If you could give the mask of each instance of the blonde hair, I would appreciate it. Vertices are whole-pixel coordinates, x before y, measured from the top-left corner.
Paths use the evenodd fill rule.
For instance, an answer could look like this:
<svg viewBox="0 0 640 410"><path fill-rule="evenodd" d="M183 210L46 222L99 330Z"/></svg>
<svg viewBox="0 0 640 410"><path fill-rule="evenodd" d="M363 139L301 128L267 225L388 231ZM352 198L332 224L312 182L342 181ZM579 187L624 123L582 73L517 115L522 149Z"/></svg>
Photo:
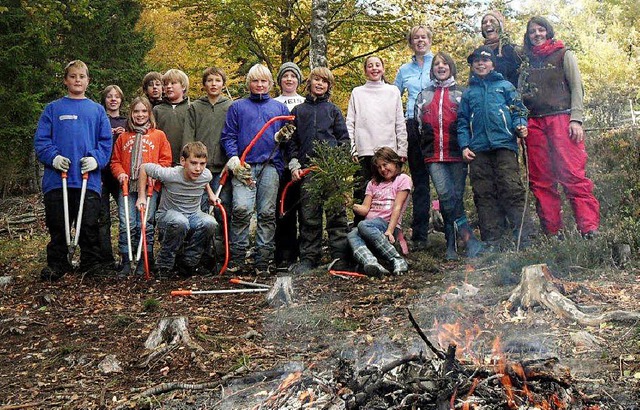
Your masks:
<svg viewBox="0 0 640 410"><path fill-rule="evenodd" d="M311 71L308 77L306 87L306 91L311 95L311 82L314 77L318 77L327 81L329 85L328 86L327 95L330 96L332 89L335 85L335 78L332 72L326 67L314 67Z"/></svg>
<svg viewBox="0 0 640 410"><path fill-rule="evenodd" d="M89 71L87 66L83 61L79 60L72 60L65 66L64 73L64 77L66 78L71 68L76 68L85 70L87 76L89 76Z"/></svg>
<svg viewBox="0 0 640 410"><path fill-rule="evenodd" d="M173 82L178 81L183 87L185 96L187 94L189 87L189 80L187 75L182 71L178 69L171 69L166 71L162 77L163 84L166 84L168 82Z"/></svg>
<svg viewBox="0 0 640 410"><path fill-rule="evenodd" d="M274 81L273 76L269 68L262 64L254 64L249 70L246 77L246 86L249 87L251 82L255 80L261 79L265 79L269 81L270 89L274 85Z"/></svg>
<svg viewBox="0 0 640 410"><path fill-rule="evenodd" d="M115 90L119 95L121 99L122 100L124 100L124 95L121 89L118 85L107 85L101 93L101 99L102 105L106 107L106 98L109 93L113 90ZM124 101L121 101L121 106L122 104Z"/></svg>
<svg viewBox="0 0 640 410"><path fill-rule="evenodd" d="M127 130L135 133L134 127L133 112L136 106L141 103L147 108L149 115L149 120L150 128L156 128L156 122L155 117L153 113L152 106L149 100L144 96L138 96L130 103L129 113L127 117Z"/></svg>
<svg viewBox="0 0 640 410"><path fill-rule="evenodd" d="M207 158L208 156L207 147L203 143L199 141L191 142L183 146L181 153L181 157L187 160L192 154L196 158Z"/></svg>
<svg viewBox="0 0 640 410"><path fill-rule="evenodd" d="M425 24L421 24L411 27L407 34L407 41L410 47L412 45L413 37L420 29L424 30L430 42L432 41L432 34L433 36L431 29Z"/></svg>

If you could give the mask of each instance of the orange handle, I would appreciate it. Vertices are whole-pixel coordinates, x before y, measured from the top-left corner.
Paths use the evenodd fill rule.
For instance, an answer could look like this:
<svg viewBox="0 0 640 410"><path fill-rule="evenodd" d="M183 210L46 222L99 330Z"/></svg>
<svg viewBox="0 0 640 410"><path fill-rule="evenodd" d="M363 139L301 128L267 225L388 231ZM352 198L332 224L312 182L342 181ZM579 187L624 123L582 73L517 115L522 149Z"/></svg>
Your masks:
<svg viewBox="0 0 640 410"><path fill-rule="evenodd" d="M122 186L123 196L128 196L129 192L129 189L128 178L127 178L123 180Z"/></svg>
<svg viewBox="0 0 640 410"><path fill-rule="evenodd" d="M149 197L153 196L153 181L151 177L148 177L147 184L147 196Z"/></svg>
<svg viewBox="0 0 640 410"><path fill-rule="evenodd" d="M355 272L348 271L344 271L330 270L329 273L334 276L338 275L343 276L348 276L361 278L365 278L367 277L366 275Z"/></svg>
<svg viewBox="0 0 640 410"><path fill-rule="evenodd" d="M229 280L230 283L237 284L241 284L242 281L238 278L233 278Z"/></svg>
<svg viewBox="0 0 640 410"><path fill-rule="evenodd" d="M88 180L89 176L89 175L88 171L86 174L85 172L82 176L82 179L87 180Z"/></svg>
<svg viewBox="0 0 640 410"><path fill-rule="evenodd" d="M282 120L283 121L293 121L295 118L295 116L290 115L288 116L278 116L274 117L267 121L254 137L249 144L245 149L242 154L240 158L241 164L244 164L246 157L253 147L255 145L262 135L274 122Z"/></svg>
<svg viewBox="0 0 640 410"><path fill-rule="evenodd" d="M289 189L294 183L299 181L301 180L295 181L292 180L287 183L283 189L281 196L279 210L279 217L283 217L285 213L285 199ZM314 167L310 167L305 169L301 171L300 176L300 178L302 178L309 174L311 172L315 170L315 168Z"/></svg>
<svg viewBox="0 0 640 410"><path fill-rule="evenodd" d="M187 296L192 295L192 291L188 290L178 290L176 291L171 291L171 296Z"/></svg>
<svg viewBox="0 0 640 410"><path fill-rule="evenodd" d="M64 170L61 174L61 177L64 179L66 179L68 176L67 172L65 171Z"/></svg>

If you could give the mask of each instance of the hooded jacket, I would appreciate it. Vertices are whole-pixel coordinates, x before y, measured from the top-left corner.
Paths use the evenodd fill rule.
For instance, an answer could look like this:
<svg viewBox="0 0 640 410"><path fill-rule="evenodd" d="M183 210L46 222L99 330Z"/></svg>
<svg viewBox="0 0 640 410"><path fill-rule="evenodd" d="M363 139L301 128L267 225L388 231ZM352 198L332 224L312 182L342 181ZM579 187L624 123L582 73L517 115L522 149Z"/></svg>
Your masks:
<svg viewBox="0 0 640 410"><path fill-rule="evenodd" d="M462 150L468 147L474 152L490 151L503 148L518 152L517 139L515 133L515 127L522 125L526 126L528 112L514 86L499 73L492 71L484 79L472 74L468 88L464 91L458 111L458 141Z"/></svg>
<svg viewBox="0 0 640 410"><path fill-rule="evenodd" d="M234 102L229 108L226 116L225 125L221 135L220 143L228 157L241 156L245 149L267 121L276 116L286 116L290 115L288 108L283 104L273 99L267 94L252 94L248 97ZM284 163L282 155L279 149L275 149L275 133L284 125L286 121L275 121L262 135L246 157L246 162L251 165L272 162L281 175L284 168Z"/></svg>
<svg viewBox="0 0 640 410"><path fill-rule="evenodd" d="M233 101L226 97L221 95L215 103L211 104L207 96L204 96L192 102L188 110L184 126L184 132L182 142L183 146L189 142L200 141L207 147L208 155L207 167L213 172L221 172L227 160L227 158L220 144L221 134L225 124L226 114Z"/></svg>
<svg viewBox="0 0 640 410"><path fill-rule="evenodd" d="M309 157L313 155L313 145L314 141L326 141L332 146L348 144L350 140L344 117L340 109L334 104L328 100L328 96L326 94L320 97L307 96L305 102L293 108L292 113L296 117L294 123L296 130L288 146L289 158L297 158L303 167L308 166Z"/></svg>

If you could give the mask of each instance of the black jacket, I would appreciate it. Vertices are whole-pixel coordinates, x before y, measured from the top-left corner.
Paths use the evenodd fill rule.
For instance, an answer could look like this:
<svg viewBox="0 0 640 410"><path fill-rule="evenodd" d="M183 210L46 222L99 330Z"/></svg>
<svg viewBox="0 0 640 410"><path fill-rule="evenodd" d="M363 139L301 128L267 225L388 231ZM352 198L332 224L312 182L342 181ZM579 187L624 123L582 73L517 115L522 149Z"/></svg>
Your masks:
<svg viewBox="0 0 640 410"><path fill-rule="evenodd" d="M313 145L314 141L327 141L331 146L335 146L345 144L349 144L349 137L344 117L341 111L336 105L329 101L326 95L315 98L311 95L307 95L305 102L294 107L291 114L295 116L294 125L296 126L296 130L287 148L288 158L297 158L303 167L307 167L309 158L313 156Z"/></svg>

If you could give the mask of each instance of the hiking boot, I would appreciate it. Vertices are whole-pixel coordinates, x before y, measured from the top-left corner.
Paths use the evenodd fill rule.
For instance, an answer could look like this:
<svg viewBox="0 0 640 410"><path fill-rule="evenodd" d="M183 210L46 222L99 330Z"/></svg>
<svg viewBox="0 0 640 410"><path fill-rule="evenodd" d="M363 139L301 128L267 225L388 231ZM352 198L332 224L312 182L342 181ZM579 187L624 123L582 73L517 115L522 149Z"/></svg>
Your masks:
<svg viewBox="0 0 640 410"><path fill-rule="evenodd" d="M457 252L456 239L454 227L454 223L447 223L444 228L445 228L446 248L445 259L448 261L453 261L459 259Z"/></svg>
<svg viewBox="0 0 640 410"><path fill-rule="evenodd" d="M40 277L42 281L47 281L54 282L58 280L64 276L66 272L63 270L59 268L49 267L51 266L46 266L41 270Z"/></svg>

